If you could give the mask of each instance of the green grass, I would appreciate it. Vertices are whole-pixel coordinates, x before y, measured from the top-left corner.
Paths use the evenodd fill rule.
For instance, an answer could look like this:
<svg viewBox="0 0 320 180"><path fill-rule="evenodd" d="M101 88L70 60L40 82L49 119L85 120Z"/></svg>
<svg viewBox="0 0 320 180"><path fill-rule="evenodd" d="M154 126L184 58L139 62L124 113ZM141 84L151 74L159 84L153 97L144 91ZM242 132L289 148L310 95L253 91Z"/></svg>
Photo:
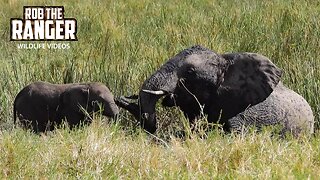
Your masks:
<svg viewBox="0 0 320 180"><path fill-rule="evenodd" d="M279 67L284 70L283 82L288 86L305 97L312 107L318 129L320 122L320 90L320 62L319 58L320 36L320 3L316 1L283 0L267 1L250 0L241 2L233 0L183 1L153 1L149 0L131 1L74 0L65 2L60 0L39 1L0 0L0 150L0 178L48 178L52 179L61 178L143 178L176 179L220 178L243 179L254 178L271 179L294 178L301 179L318 177L320 165L320 144L318 135L309 139L298 139L280 140L271 137L268 131L259 134L253 133L245 137L229 135L225 135L219 131L213 131L204 140L195 135L184 141L172 138L164 143L147 135L135 127L131 116L123 111L118 123L110 123L98 120L90 126L69 132L65 128L45 136L38 136L20 129L13 129L12 104L16 94L30 82L42 80L56 83L98 81L107 84L116 96L132 94L137 93L143 81L169 58L186 48L198 43L219 53L230 52L256 52L267 56ZM78 22L78 42L70 42L71 49L66 50L33 50L17 49L17 42L9 42L9 19L15 17L22 17L24 5L64 5L66 17L75 17ZM157 136L167 140L172 129L179 129L185 120L177 109L165 109L158 107L160 130Z"/></svg>

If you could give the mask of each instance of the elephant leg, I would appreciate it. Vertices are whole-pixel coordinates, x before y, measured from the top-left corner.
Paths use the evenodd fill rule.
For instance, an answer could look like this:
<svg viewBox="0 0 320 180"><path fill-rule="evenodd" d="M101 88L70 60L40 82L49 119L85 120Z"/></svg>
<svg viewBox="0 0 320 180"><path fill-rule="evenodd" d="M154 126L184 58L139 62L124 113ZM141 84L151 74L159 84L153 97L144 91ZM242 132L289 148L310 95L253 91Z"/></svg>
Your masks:
<svg viewBox="0 0 320 180"><path fill-rule="evenodd" d="M22 117L19 117L21 123L24 129L31 129L33 132L38 133L44 132L51 129L52 128L48 121L43 121L44 119L44 117L40 115L36 116L30 116L27 118L20 116ZM32 119L33 120L28 120L28 119Z"/></svg>
<svg viewBox="0 0 320 180"><path fill-rule="evenodd" d="M70 113L69 111L65 117L67 119L65 119L68 124L70 127L72 129L78 126L83 124L83 125L88 123L91 120L85 120L85 115L80 112L71 111Z"/></svg>
<svg viewBox="0 0 320 180"><path fill-rule="evenodd" d="M23 129L27 130L28 129L32 130L32 132L37 133L44 132L45 128L40 124L40 126L37 120L31 120L33 121L26 119L21 119L20 121Z"/></svg>
<svg viewBox="0 0 320 180"><path fill-rule="evenodd" d="M18 119L20 119L20 123L21 123L23 129L27 130L28 129L32 129L35 133L36 131L36 127L33 121L27 120L29 119L25 119L22 117L20 118Z"/></svg>

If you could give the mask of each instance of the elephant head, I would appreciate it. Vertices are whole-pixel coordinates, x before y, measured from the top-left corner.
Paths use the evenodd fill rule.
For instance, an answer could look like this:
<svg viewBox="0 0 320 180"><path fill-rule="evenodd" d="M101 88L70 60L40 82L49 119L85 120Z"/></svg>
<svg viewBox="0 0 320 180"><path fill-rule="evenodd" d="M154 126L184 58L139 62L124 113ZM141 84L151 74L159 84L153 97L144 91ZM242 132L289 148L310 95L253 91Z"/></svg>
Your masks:
<svg viewBox="0 0 320 180"><path fill-rule="evenodd" d="M91 83L89 84L79 84L66 89L60 96L60 109L62 118L66 117L70 125L77 124L79 121L79 119L84 119L85 115L81 107L89 113L99 111L102 107L102 114L109 117L114 117L120 112L114 101L113 95L107 87L102 84L98 83Z"/></svg>
<svg viewBox="0 0 320 180"><path fill-rule="evenodd" d="M150 77L143 84L139 93L139 101L138 105L123 102L118 104L133 113L140 121L145 130L154 133L156 129L156 117L155 106L160 97L165 96L163 100L162 104L166 106L178 106L191 121L202 112L209 114L210 121L217 121L217 120L222 109L223 118L229 118L242 111L247 107L259 103L268 97L280 80L281 70L265 57L260 55L248 53L236 54L228 54L220 55L208 49L201 46L194 46L184 50L172 58Z"/></svg>

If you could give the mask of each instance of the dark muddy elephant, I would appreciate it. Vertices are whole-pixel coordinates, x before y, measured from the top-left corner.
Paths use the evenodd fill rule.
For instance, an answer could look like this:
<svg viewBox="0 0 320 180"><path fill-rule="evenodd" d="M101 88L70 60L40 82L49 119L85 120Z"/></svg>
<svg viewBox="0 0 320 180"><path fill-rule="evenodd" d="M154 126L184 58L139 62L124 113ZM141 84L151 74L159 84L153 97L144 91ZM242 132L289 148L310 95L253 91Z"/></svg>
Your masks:
<svg viewBox="0 0 320 180"><path fill-rule="evenodd" d="M247 127L254 126L259 127L271 125L280 125L282 128L282 132L291 132L298 135L302 130L309 134L314 132L314 119L312 111L305 99L293 91L284 86L280 81L282 71L267 58L261 55L253 53L233 53L220 55L206 48L199 46L195 46L184 50L172 58L150 77L143 84L138 96L139 100L138 104L131 103L126 99L122 97L116 101L118 105L126 109L139 119L143 128L151 133L155 132L157 128L155 106L160 97L165 96L162 102L163 106L178 106L192 123L202 112L208 115L208 122L217 123L221 123L226 131L241 131Z"/></svg>
<svg viewBox="0 0 320 180"><path fill-rule="evenodd" d="M35 82L30 84L21 90L16 97L14 103L14 122L16 122L16 117L18 117L21 123L26 128L31 128L35 133L44 132L49 130L53 130L54 126L61 124L64 118L71 128L82 123L80 122L86 123L91 120L85 120L86 115L84 113L85 111L89 113L101 110L103 115L113 117L118 114L119 110L114 101L114 97L108 88L104 85L100 83L67 84L52 84L45 82Z"/></svg>

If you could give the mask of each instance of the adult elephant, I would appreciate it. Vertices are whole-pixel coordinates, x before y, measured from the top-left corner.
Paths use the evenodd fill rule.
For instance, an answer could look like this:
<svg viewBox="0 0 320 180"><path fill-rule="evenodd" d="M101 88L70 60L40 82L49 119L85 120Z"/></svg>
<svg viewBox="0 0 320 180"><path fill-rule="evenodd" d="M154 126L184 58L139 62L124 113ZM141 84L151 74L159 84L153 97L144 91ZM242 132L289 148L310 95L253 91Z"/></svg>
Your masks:
<svg viewBox="0 0 320 180"><path fill-rule="evenodd" d="M45 82L35 82L30 84L21 90L16 97L14 103L14 123L16 120L17 116L24 127L32 130L37 133L49 130L53 130L54 126L61 124L64 119L72 127L79 125L81 122L86 123L89 121L85 121L85 111L89 113L101 110L103 115L113 117L118 114L119 110L114 101L113 95L107 87L101 83L64 84L53 84Z"/></svg>
<svg viewBox="0 0 320 180"><path fill-rule="evenodd" d="M160 97L165 96L162 102L163 106L178 106L192 123L202 112L208 115L208 122L221 123L226 131L240 131L245 127L255 126L260 127L270 125L278 125L282 126L282 132L291 132L296 135L303 131L309 134L314 132L314 119L312 111L305 99L293 91L284 86L280 81L282 71L267 58L261 55L253 53L233 53L220 55L208 49L201 46L194 46L184 50L172 58L143 83L142 87L139 93L139 104L129 103L125 98L121 98L115 102L120 106L130 111L140 121L143 128L151 133L155 132L157 128L155 107L156 103Z"/></svg>

